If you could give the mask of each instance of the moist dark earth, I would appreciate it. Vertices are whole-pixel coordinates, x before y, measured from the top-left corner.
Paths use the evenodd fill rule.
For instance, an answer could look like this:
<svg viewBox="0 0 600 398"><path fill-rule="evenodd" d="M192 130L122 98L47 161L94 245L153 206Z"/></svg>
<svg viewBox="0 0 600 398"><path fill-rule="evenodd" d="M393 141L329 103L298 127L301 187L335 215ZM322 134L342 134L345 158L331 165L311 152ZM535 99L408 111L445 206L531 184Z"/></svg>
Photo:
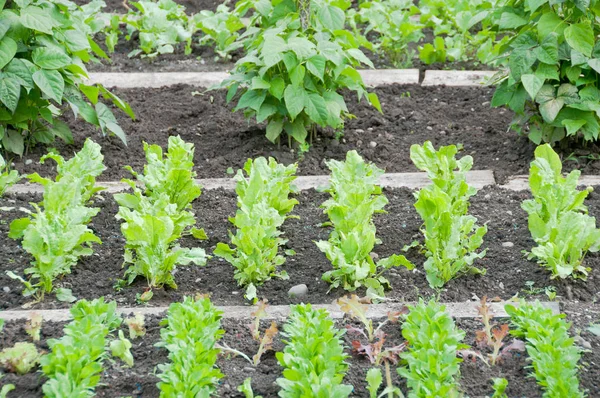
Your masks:
<svg viewBox="0 0 600 398"><path fill-rule="evenodd" d="M245 120L241 112L232 112L233 106L225 102L225 92L221 90L206 92L201 88L183 85L154 89L116 89L112 91L129 102L137 116L135 122L119 111L114 110L118 120L129 138L127 147L116 137L103 137L100 132L80 119L74 120L69 110L64 119L72 127L75 143L69 146L58 140L53 146L67 157L79 150L88 136L102 146L107 169L99 180L118 180L129 175L122 167L128 165L140 171L144 164L143 141L165 147L169 136L180 135L184 140L195 144L195 170L200 178L227 177L227 168L241 168L247 159L262 156L270 156L283 163L299 162L298 175L321 175L330 173L325 164L325 159L344 159L347 151L355 149L366 159L389 172L408 172L417 171L410 159L410 146L430 139L435 146L456 144L464 148L458 156L471 155L474 159L474 169L489 169L494 171L498 182L503 183L508 175L527 174L535 144L508 129L513 113L503 108L490 108L493 87L424 87L416 85L389 85L374 89L382 103L383 115L364 102L357 103L354 95L347 93L346 99L350 112L357 117L346 122L343 138L338 140L331 130L320 131L309 152L300 157L295 146L290 149L285 139L280 145L271 143L265 137L265 125ZM566 170L577 168L588 174L599 174L600 162L592 160L596 147L568 148L561 150ZM34 147L22 158L12 159L17 170L23 173L38 172L47 176L55 172L51 161L43 165L38 164L39 157L47 151L41 147Z"/></svg>
<svg viewBox="0 0 600 398"><path fill-rule="evenodd" d="M158 379L154 374L156 365L168 362L167 350L153 346L160 340L160 316L146 316L145 323L148 334L133 341L132 353L136 364L131 369L123 367L119 360L106 360L100 385L95 389L98 397L118 397L129 396L137 398L158 397L160 392L156 386ZM460 386L467 397L492 396L492 378L503 377L509 381L508 397L542 397L542 392L531 377L526 353L515 352L495 366L489 367L480 360L473 361L467 358L461 365ZM274 352L283 350L284 345L279 334L274 341L273 350L264 354L260 364L254 367L241 357L221 356L217 362L217 366L225 376L220 382L218 389L218 397L244 397L236 388L248 377L252 377L252 386L255 394L260 394L266 397L276 397L278 390L276 379L281 376L282 369L277 362ZM567 320L574 323L571 332L577 344L586 348L580 361L579 377L581 389L587 391L589 397L599 396L600 392L600 338L587 331L588 326L600 319L600 307L596 305L565 304L562 308L567 315ZM368 397L365 380L366 373L372 366L366 357L360 356L351 350L352 341L358 338L354 334L346 333L344 339L349 367L344 382L354 387L353 397ZM246 321L224 319L221 324L226 333L220 342L251 356L258 350L258 343L251 338ZM22 376L7 374L1 382L15 384L16 389L8 395L17 398L42 397L41 387L46 380L40 371ZM9 347L20 341L30 341L24 330L24 321L11 321L6 324L0 340L0 348ZM60 337L65 323L43 323L40 342L36 343L41 350L48 352L47 339ZM463 343L475 346L475 331L482 329L481 321L474 319L458 319L456 325L467 333ZM386 334L386 348L402 344L401 324L388 324L383 329ZM406 385L394 370L403 363L392 365L393 382L406 393ZM344 328L348 325L361 326L346 319L336 322L337 328ZM502 319L495 319L499 324L508 322ZM268 323L262 322L262 330L266 329ZM278 321L278 328L282 329L283 321Z"/></svg>
<svg viewBox="0 0 600 398"><path fill-rule="evenodd" d="M442 301L454 302L477 300L484 296L509 299L515 296L546 299L543 289L553 285L560 300L595 301L599 298L600 256L591 252L584 261L592 270L587 281L559 281L550 279L550 273L533 261L528 261L521 252L533 248L527 224L527 216L519 204L529 197L530 193L507 191L497 187L481 189L471 201L471 213L489 227L482 249L487 248L487 255L475 264L488 271L485 276L465 275L451 281L439 293L429 288L423 269L424 256L414 249L406 255L417 266L413 272L399 267L385 273L393 288L386 294L388 299L401 302L414 301L421 297L439 296ZM330 195L310 189L297 195L299 203L292 213L301 218L287 220L282 229L288 241L286 248L294 249L297 254L288 258L283 267L289 275L289 280L272 279L258 288L258 295L268 299L271 304L297 303L300 299L288 297L288 289L299 284L307 284L308 294L301 300L314 303L330 303L346 293L340 289L329 292L329 285L320 278L331 266L324 254L320 252L314 242L327 239L331 229L320 226L328 220L319 207ZM146 281L139 278L131 285L117 292L113 287L123 275L122 267L124 242L116 216L118 208L111 195L102 195L94 199L93 205L102 209L89 225L104 243L94 247L94 255L81 258L70 274L56 281L56 287L71 288L75 297L92 299L101 296L117 301L120 306L136 306L136 295L144 292L147 286ZM156 289L150 305L167 305L185 295L208 293L216 305L245 305L244 290L235 284L233 266L218 257L212 257L204 267L194 266L177 267L175 274L178 289ZM21 284L5 275L5 271L11 270L21 275L32 259L17 242L7 237L10 221L25 215L19 208L30 208L29 202L41 200L39 196L10 194L0 201L0 207L13 209L0 212L0 257L6 260L0 263L0 309L16 309L29 301L21 295ZM389 202L386 208L387 213L374 216L378 236L383 242L374 248L373 256L379 258L401 253L404 246L422 238L419 231L421 221L414 208L413 191L406 189L384 189ZM207 190L193 204L199 227L204 227L210 239L201 241L185 236L181 241L182 246L204 248L210 255L218 242L229 242L228 230L233 229L227 218L235 214L236 200L234 190ZM54 308L67 306L50 295L33 308ZM600 213L600 194L593 192L587 201L592 215Z"/></svg>

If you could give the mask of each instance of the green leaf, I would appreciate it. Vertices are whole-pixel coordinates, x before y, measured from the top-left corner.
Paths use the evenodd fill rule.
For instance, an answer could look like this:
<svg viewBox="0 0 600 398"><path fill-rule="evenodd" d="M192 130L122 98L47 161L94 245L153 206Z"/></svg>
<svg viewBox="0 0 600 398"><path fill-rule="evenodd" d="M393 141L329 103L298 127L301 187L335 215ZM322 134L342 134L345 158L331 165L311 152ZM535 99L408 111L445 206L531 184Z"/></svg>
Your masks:
<svg viewBox="0 0 600 398"><path fill-rule="evenodd" d="M0 69L4 68L14 57L16 53L17 49L17 44L12 38L5 36L0 42Z"/></svg>
<svg viewBox="0 0 600 398"><path fill-rule="evenodd" d="M236 111L240 109L249 108L254 110L258 112L266 97L266 90L252 90L248 90L241 96L235 109Z"/></svg>
<svg viewBox="0 0 600 398"><path fill-rule="evenodd" d="M306 114L310 117L312 121L322 125L325 124L328 118L328 112L326 104L322 96L318 94L314 93L310 93L305 96L305 110Z"/></svg>
<svg viewBox="0 0 600 398"><path fill-rule="evenodd" d="M33 49L32 56L32 62L41 68L46 69L56 69L63 68L72 63L72 61L70 57L61 51L54 48L44 47Z"/></svg>
<svg viewBox="0 0 600 398"><path fill-rule="evenodd" d="M46 70L42 69L35 72L32 77L35 83L46 96L54 100L60 104L62 100L65 84L64 80L62 76L58 71L54 70Z"/></svg>
<svg viewBox="0 0 600 398"><path fill-rule="evenodd" d="M280 100L284 97L283 96L285 88L285 82L282 77L278 76L276 77L270 81L270 85L269 92L272 95L276 98Z"/></svg>
<svg viewBox="0 0 600 398"><path fill-rule="evenodd" d="M548 0L527 0L527 4L531 13L535 12L539 7L548 2Z"/></svg>
<svg viewBox="0 0 600 398"><path fill-rule="evenodd" d="M600 324L591 324L588 328L587 330L591 333L595 335L600 337Z"/></svg>
<svg viewBox="0 0 600 398"><path fill-rule="evenodd" d="M55 291L57 300L59 301L71 303L76 301L77 299L73 295L71 289L65 288L57 288Z"/></svg>
<svg viewBox="0 0 600 398"><path fill-rule="evenodd" d="M340 30L344 29L345 18L345 14L340 8L330 5L325 5L319 9L317 16L325 28L332 30Z"/></svg>
<svg viewBox="0 0 600 398"><path fill-rule="evenodd" d="M567 129L567 136L570 136L575 134L588 122L585 120L580 120L582 119L576 120L566 119L562 121L562 125Z"/></svg>
<svg viewBox="0 0 600 398"><path fill-rule="evenodd" d="M116 135L127 146L127 140L126 135L120 126L119 126L115 117L111 110L104 104L102 102L98 102L95 106L95 108L98 120L103 133L106 133L107 130L112 133Z"/></svg>
<svg viewBox="0 0 600 398"><path fill-rule="evenodd" d="M316 77L323 81L324 77L326 62L326 58L321 55L316 55L307 60L306 69Z"/></svg>
<svg viewBox="0 0 600 398"><path fill-rule="evenodd" d="M367 96L371 105L381 113L383 113L381 105L378 97L376 93L372 92L367 94Z"/></svg>
<svg viewBox="0 0 600 398"><path fill-rule="evenodd" d="M293 85L288 85L284 92L284 96L286 107L289 113L291 120L294 120L300 113L304 109L306 100L306 93L303 87L297 87Z"/></svg>
<svg viewBox="0 0 600 398"><path fill-rule="evenodd" d="M497 25L502 29L514 29L524 25L528 22L526 19L520 16L513 13L507 12L503 12Z"/></svg>
<svg viewBox="0 0 600 398"><path fill-rule="evenodd" d="M13 114L18 106L20 95L21 88L17 79L12 78L9 76L5 76L0 79L0 100Z"/></svg>
<svg viewBox="0 0 600 398"><path fill-rule="evenodd" d="M578 24L573 24L567 27L564 32L566 42L574 49L591 58L591 56L595 41L594 40L594 33L590 23L576 23Z"/></svg>
<svg viewBox="0 0 600 398"><path fill-rule="evenodd" d="M525 74L531 71L532 66L536 60L536 56L534 52L524 48L520 48L514 50L509 59L509 64L511 76L518 82L521 78L522 74Z"/></svg>
<svg viewBox="0 0 600 398"><path fill-rule="evenodd" d="M521 79L524 86L531 98L535 100L536 97L539 91L542 87L545 82L534 74L526 74L522 75Z"/></svg>
<svg viewBox="0 0 600 398"><path fill-rule="evenodd" d="M538 37L542 40L552 33L562 36L566 26L563 20L557 15L552 11L548 11L543 14L540 18L537 25Z"/></svg>
<svg viewBox="0 0 600 398"><path fill-rule="evenodd" d="M60 22L53 18L51 13L41 7L33 6L28 6L21 10L20 23L27 28L44 33L49 35L53 35L53 27L60 27Z"/></svg>
<svg viewBox="0 0 600 398"><path fill-rule="evenodd" d="M281 120L271 120L268 124L266 130L266 137L269 141L274 142L275 142L280 135L283 130L283 121Z"/></svg>
<svg viewBox="0 0 600 398"><path fill-rule="evenodd" d="M556 118L558 114L564 105L564 100L555 98L544 103L539 105L539 109L542 116L547 123L552 123Z"/></svg>
<svg viewBox="0 0 600 398"><path fill-rule="evenodd" d="M23 136L19 133L12 130L8 130L2 139L2 146L8 151L16 154L22 157L24 150L24 140Z"/></svg>
<svg viewBox="0 0 600 398"><path fill-rule="evenodd" d="M588 62L588 65L598 73L600 74L600 59L596 58L592 59L591 58Z"/></svg>
<svg viewBox="0 0 600 398"><path fill-rule="evenodd" d="M546 64L555 64L559 62L558 49L558 39L556 34L550 34L545 38L540 47L536 47L535 52L538 60Z"/></svg>

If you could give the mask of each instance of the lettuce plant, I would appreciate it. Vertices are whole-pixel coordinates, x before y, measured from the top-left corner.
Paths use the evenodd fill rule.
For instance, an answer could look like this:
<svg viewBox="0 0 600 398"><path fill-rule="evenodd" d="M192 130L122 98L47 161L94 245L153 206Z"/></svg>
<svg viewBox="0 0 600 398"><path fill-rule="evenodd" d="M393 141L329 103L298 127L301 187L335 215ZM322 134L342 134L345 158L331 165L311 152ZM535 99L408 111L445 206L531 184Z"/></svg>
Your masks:
<svg viewBox="0 0 600 398"><path fill-rule="evenodd" d="M297 164L286 166L279 164L271 157L268 161L261 157L253 161L249 159L246 163L243 170L239 170L235 177L238 199L236 215L229 220L237 227L236 234L230 233L231 242L235 249L224 243L219 243L214 251L215 255L223 258L236 268L234 276L238 284L246 288L246 298L251 299L256 298L256 286L274 277L287 278L287 272L278 272L277 267L285 263L285 257L278 252L280 247L288 241L280 237L282 233L279 229L298 202L294 199L290 199L289 195L297 189L293 185Z"/></svg>
<svg viewBox="0 0 600 398"><path fill-rule="evenodd" d="M207 297L196 300L185 296L183 302L171 304L168 310L166 319L161 322L161 341L155 346L166 348L169 352L168 357L170 362L158 365L158 377L160 381L157 385L161 393L160 397L208 397L215 394L217 383L223 376L215 365L219 350L215 348L216 342L223 336L224 332L221 328L221 320L222 312L216 309Z"/></svg>
<svg viewBox="0 0 600 398"><path fill-rule="evenodd" d="M254 10L249 27L240 38L245 44L246 56L237 61L231 75L217 87L228 88L227 100L231 101L240 92L235 110L243 110L246 117L255 117L258 123L266 121L266 137L272 142L278 141L283 132L287 134L290 145L292 138L303 145L308 135L316 132L316 126L341 129L346 118L351 117L343 98L338 92L343 89L354 91L359 99L364 99L380 110L380 105L376 93L368 93L360 75L355 68L362 64L374 66L359 48L359 43L350 32L344 30L345 20L344 10L350 5L341 2L333 3L321 0L311 0L309 6L299 11L296 0L274 0L257 3L251 0L243 0L237 4L237 11L241 16L250 9Z"/></svg>
<svg viewBox="0 0 600 398"><path fill-rule="evenodd" d="M133 112L127 104L100 85L89 86L84 83L88 76L85 63L107 56L93 39L78 6L70 1L31 0L2 2L0 40L0 148L22 156L25 147L29 147L37 143L48 144L58 137L71 144L73 140L69 126L58 119L63 104L68 105L76 116L81 115L85 121L99 127L103 134L115 134L126 144L126 137L109 107L99 100L100 94L133 118Z"/></svg>
<svg viewBox="0 0 600 398"><path fill-rule="evenodd" d="M344 332L336 329L333 322L324 309L313 309L310 304L291 305L291 312L287 322L284 327L285 349L275 355L283 369L283 377L277 379L277 383L281 389L279 396L285 398L305 396L319 396L335 398L349 397L353 389L352 385L341 384L348 367L345 361L347 356L344 352L344 348L341 338Z"/></svg>
<svg viewBox="0 0 600 398"><path fill-rule="evenodd" d="M64 336L59 339L52 339L48 341L51 352L41 358L40 362L43 372L48 379L43 386L44 397L53 398L76 397L94 397L94 389L100 380L103 361L108 358L107 349L107 339L110 333L114 332L121 324L121 319L116 313L116 302L107 303L101 298L91 301L81 300L74 305L71 310L73 321L64 327Z"/></svg>
<svg viewBox="0 0 600 398"><path fill-rule="evenodd" d="M476 193L476 189L470 186L466 181L465 173L472 168L473 159L469 155L456 160L457 149L455 145L442 147L437 151L428 140L423 146L415 145L411 146L411 159L417 168L427 172L432 184L415 193L416 202L415 207L424 222L422 229L425 239L424 249L427 259L424 265L430 287L441 288L450 280L461 274L468 273L484 274L485 270L479 269L473 266L474 261L485 256L486 251L477 252L487 231L487 226L477 226L475 217L467 214L470 197Z"/></svg>
<svg viewBox="0 0 600 398"><path fill-rule="evenodd" d="M22 375L29 373L32 369L36 367L41 356L37 348L34 344L26 342L18 342L12 347L4 348L0 353L0 365L9 372L15 373Z"/></svg>
<svg viewBox="0 0 600 398"><path fill-rule="evenodd" d="M464 332L456 327L455 323L445 310L445 306L438 304L432 299L428 304L420 300L418 304L409 307L409 311L402 326L402 334L409 346L408 351L401 354L401 358L406 361L406 366L399 368L398 373L407 380L409 391L409 397L425 398L434 396L459 397L459 383L460 365L461 359L457 358L457 350L469 347L461 343L465 336Z"/></svg>
<svg viewBox="0 0 600 398"><path fill-rule="evenodd" d="M558 2L546 0L530 1L510 0L500 9L501 17L498 23L500 29L513 30L518 32L505 48L504 55L508 61L508 70L497 79L498 85L492 101L492 106L507 106L516 114L512 126L517 132L525 134L535 143L569 140L596 141L600 131L599 115L600 87L598 81L600 70L600 43L598 36L600 29L600 3L596 0L587 1L569 0Z"/></svg>
<svg viewBox="0 0 600 398"><path fill-rule="evenodd" d="M376 181L383 174L383 170L365 162L356 151L348 151L345 161L330 160L326 163L331 171L329 192L332 197L321 205L328 216L334 229L331 233L328 241L320 241L316 244L332 263L334 269L323 274L323 279L331 284L331 289L342 286L345 290L353 291L362 286L367 286L369 296L380 297L384 296L384 288L389 288L389 283L382 273L393 266L404 266L412 270L412 265L404 256L396 255L383 259L375 263L370 255L375 245L381 242L376 237L376 229L372 219L374 213L382 213L387 201Z"/></svg>
<svg viewBox="0 0 600 398"><path fill-rule="evenodd" d="M93 254L91 243L101 243L101 241L87 225L100 209L86 207L86 203L97 190L94 186L96 177L104 170L103 157L99 151L99 146L88 140L83 149L70 160L65 163L59 155L50 155L53 159L57 160L59 173L55 181L43 178L36 174L30 176L31 182L41 182L44 187L43 199L41 203L33 205L36 212L25 218L15 220L11 223L9 237L15 239L22 239L22 247L35 259L24 272L30 278L26 280L10 271L6 272L11 278L20 280L25 286L23 293L26 296L34 296L36 302L43 300L44 294L54 291L53 282L57 277L70 273L72 267L77 264L80 257ZM64 296L57 294L59 299Z"/></svg>
<svg viewBox="0 0 600 398"><path fill-rule="evenodd" d="M535 149L535 160L531 163L529 182L533 198L523 202L522 207L528 214L528 223L531 234L537 245L529 255L529 259L536 258L538 262L552 273L552 278L565 278L569 277L585 279L590 269L582 264L587 251L596 252L600 249L600 229L596 228L596 221L594 217L589 216L584 201L593 188L589 188L582 191L577 190L578 180L581 171L574 170L565 177L562 176L562 164L559 157L547 143Z"/></svg>
<svg viewBox="0 0 600 398"><path fill-rule="evenodd" d="M577 376L579 360L581 356L581 351L574 343L574 339L569 336L569 331L571 324L564 321L565 314L554 315L550 309L544 308L538 302L529 304L522 299L518 306L506 305L505 308L510 317L514 330L510 332L517 337L526 340L526 347L534 371L534 375L538 383L544 390L543 398L558 397L585 397L584 393L580 390Z"/></svg>
<svg viewBox="0 0 600 398"><path fill-rule="evenodd" d="M5 162L4 158L0 154L0 199L4 195L7 190L8 189L17 182L19 181L20 177L16 170L10 170L9 165Z"/></svg>

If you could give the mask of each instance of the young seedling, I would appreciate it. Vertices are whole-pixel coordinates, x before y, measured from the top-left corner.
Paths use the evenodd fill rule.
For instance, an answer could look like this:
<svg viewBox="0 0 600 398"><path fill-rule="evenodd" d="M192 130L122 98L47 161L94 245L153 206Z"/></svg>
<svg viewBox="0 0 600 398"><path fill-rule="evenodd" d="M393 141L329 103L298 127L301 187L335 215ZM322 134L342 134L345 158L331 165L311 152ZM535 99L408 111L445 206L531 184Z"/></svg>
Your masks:
<svg viewBox="0 0 600 398"><path fill-rule="evenodd" d="M431 142L427 141L422 145L411 145L411 159L417 168L427 172L432 184L415 193L416 202L415 207L424 222L422 230L425 240L423 247L427 259L424 266L429 284L433 288L441 288L450 280L463 274L484 274L486 270L473 267L474 260L485 257L486 250L477 252L487 231L487 226L476 226L477 218L468 214L469 200L477 191L466 182L466 172L472 168L473 160L471 156L465 156L458 160L455 156L459 150L454 145L442 147L436 151ZM414 243L404 249L418 245Z"/></svg>
<svg viewBox="0 0 600 398"><path fill-rule="evenodd" d="M582 398L586 395L580 390L577 376L579 360L581 356L581 351L574 343L574 339L568 334L571 324L564 321L565 314L554 315L551 309L542 307L540 303L528 303L521 299L518 306L508 304L504 307L510 317L513 328L511 332L514 336L525 340L528 354L534 370L534 375L539 385L545 390L544 397L565 397Z"/></svg>
<svg viewBox="0 0 600 398"><path fill-rule="evenodd" d="M402 392L399 388L394 386L392 382L390 368L386 361L386 380L387 386L382 392L378 394L378 392L381 387L383 380L381 369L377 368L370 368L367 373L366 379L367 383L367 389L369 393L370 398L381 398L385 397L390 398L398 397L401 398L405 398Z"/></svg>
<svg viewBox="0 0 600 398"><path fill-rule="evenodd" d="M259 395L255 395L252 389L251 382L251 378L246 378L243 383L242 385L238 386L237 390L243 393L245 397L246 398L261 398L263 397Z"/></svg>
<svg viewBox="0 0 600 398"><path fill-rule="evenodd" d="M26 333L31 337L34 342L39 341L40 339L40 333L42 325L43 319L42 315L38 313L33 313L30 317L26 323L25 328Z"/></svg>
<svg viewBox="0 0 600 398"><path fill-rule="evenodd" d="M373 214L384 212L383 208L388 202L377 182L383 171L372 164L365 163L356 151L348 151L345 161L329 160L327 165L331 171L330 186L328 191L332 197L321 205L331 221L327 224L334 227L327 241L316 241L317 246L327 256L334 269L323 274L323 279L331 284L330 290L339 287L352 292L362 286L367 287L367 295L375 299L384 299L384 290L390 288L389 282L382 274L391 267L403 266L410 270L415 267L403 256L395 255L379 260L376 264L370 255L375 245L381 243L376 237L376 228L373 221Z"/></svg>
<svg viewBox="0 0 600 398"><path fill-rule="evenodd" d="M38 365L41 355L37 348L34 344L26 342L18 342L12 347L4 348L0 353L0 366L9 372L21 375L27 374Z"/></svg>
<svg viewBox="0 0 600 398"><path fill-rule="evenodd" d="M144 315L140 313L136 313L135 316L131 317L125 319L125 323L128 325L129 331L130 339L134 339L145 336L146 332L145 322Z"/></svg>
<svg viewBox="0 0 600 398"><path fill-rule="evenodd" d="M493 387L494 393L492 397L493 398L508 398L508 396L505 391L508 386L508 380L504 378L494 378L493 381Z"/></svg>
<svg viewBox="0 0 600 398"><path fill-rule="evenodd" d="M7 165L3 157L0 154L0 198L5 194L6 190L20 180L20 176L16 170L10 170L9 165Z"/></svg>

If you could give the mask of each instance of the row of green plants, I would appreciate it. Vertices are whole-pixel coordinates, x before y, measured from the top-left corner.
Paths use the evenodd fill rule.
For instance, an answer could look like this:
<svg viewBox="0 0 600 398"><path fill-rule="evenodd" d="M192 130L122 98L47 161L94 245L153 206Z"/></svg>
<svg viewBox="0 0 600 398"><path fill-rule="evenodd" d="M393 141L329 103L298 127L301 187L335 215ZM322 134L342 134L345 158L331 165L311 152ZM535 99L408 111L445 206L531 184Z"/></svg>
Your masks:
<svg viewBox="0 0 600 398"><path fill-rule="evenodd" d="M346 330L337 328L325 309L317 309L308 304L292 305L282 333L283 350L274 354L283 370L277 381L280 397L349 397L355 387L343 383L349 368L347 349L342 338L346 332L363 336L352 342L353 351L368 358L373 366L366 373L366 385L370 397L405 397L399 387L395 385L391 376L391 367L396 365L399 376L405 380L409 397L462 396L460 382L460 363L471 356L481 358L487 366L494 366L509 357L512 351L527 351L533 376L548 397L584 397L585 393L580 389L577 375L582 352L569 335L571 324L538 303L521 303L505 305L511 324L492 324L492 314L484 297L481 304L483 328L477 332L477 344L482 351L486 337L494 340L494 350L488 361L480 351L463 343L465 332L460 330L442 305L433 300L405 307L401 312L392 314L376 328L366 314L368 307L355 296L340 299L338 304L348 316ZM81 300L71 307L72 321L64 327L64 337L48 341L49 353L38 351L42 324L41 316L29 320L25 328L33 342L19 342L0 351L0 365L5 371L23 375L35 370L39 366L46 379L43 387L44 397L93 397L106 361L113 357L120 358L123 367L133 367L132 340L145 335L144 317L140 315L123 320L117 312L116 302L107 303L102 298L91 301ZM219 355L229 355L218 343L225 333L221 324L222 312L215 307L207 297L199 296L171 304L164 319L160 323L160 339L155 346L168 352L168 362L157 365L156 372L161 397L206 397L216 395L220 378L224 377L216 364ZM399 324L405 341L394 347L387 346L382 326L391 322ZM493 379L493 398L506 398L507 379ZM237 389L249 397L254 397L250 377ZM15 386L5 385L0 396L5 397ZM123 323L129 327L129 339L125 337ZM514 338L510 343L503 341L510 333ZM263 314L256 317L254 323L258 325ZM352 326L352 319L363 327Z"/></svg>
<svg viewBox="0 0 600 398"><path fill-rule="evenodd" d="M124 261L125 277L114 286L119 290L141 278L147 280L147 289L137 297L142 303L151 300L154 290L166 287L176 289L175 272L177 266L192 264L203 266L210 257L202 248L183 248L177 243L184 234L199 239L207 239L205 231L197 227L192 202L202 194L193 167L194 146L175 136L169 138L166 154L158 145L144 145L147 163L142 174L129 169L136 180L125 179L132 191L113 195L120 207L117 215L125 241ZM54 280L70 273L81 257L93 254L93 245L102 242L87 225L100 209L87 207L94 195L103 189L96 186L96 179L104 169L100 146L88 139L82 150L67 161L54 152L41 158L56 160L58 173L54 180L34 174L27 176L30 182L43 184L44 190L42 201L33 205L35 212L10 224L9 238L22 240L22 248L32 256L31 267L25 269L25 278L8 270L7 275L24 283L23 294L39 303L47 293L54 292L59 300L74 301L71 290L54 287ZM391 286L383 273L393 267L416 268L404 255L397 254L375 261L371 254L376 244L380 244L373 220L374 215L383 212L388 201L377 182L383 171L372 164L365 162L356 151L349 151L344 161L327 161L331 174L328 189L330 198L321 205L330 220L322 226L331 228L329 239L314 242L331 262L333 268L321 277L334 289L352 291L363 288L371 299L382 300ZM468 214L469 200L478 191L466 182L466 172L472 167L473 159L467 155L457 160L458 148L452 145L435 149L430 142L411 147L411 158L418 169L426 171L431 184L414 193L416 210L422 219L422 238L404 247L403 251L417 250L425 256L424 268L430 287L439 289L455 278L468 274L485 274L485 270L474 263L485 256L486 250L480 250L488 226L478 226L476 217ZM298 201L290 196L298 191L294 184L296 165L283 166L272 159L258 158L248 161L235 177L238 209L230 221L235 228L230 234L230 244L218 243L213 254L226 260L235 268L234 277L239 286L245 288L247 300L258 300L258 287L273 278L288 279L288 274L282 269L287 257L296 254L290 248L283 250L287 242L281 228L287 219L297 217L291 214ZM586 253L600 250L600 231L583 202L591 189L577 190L579 171L573 171L563 178L561 160L547 143L536 149L530 172L530 186L533 198L524 201L521 206L528 214L528 225L536 246L526 255L548 270L553 279L586 279L590 269L584 264Z"/></svg>

